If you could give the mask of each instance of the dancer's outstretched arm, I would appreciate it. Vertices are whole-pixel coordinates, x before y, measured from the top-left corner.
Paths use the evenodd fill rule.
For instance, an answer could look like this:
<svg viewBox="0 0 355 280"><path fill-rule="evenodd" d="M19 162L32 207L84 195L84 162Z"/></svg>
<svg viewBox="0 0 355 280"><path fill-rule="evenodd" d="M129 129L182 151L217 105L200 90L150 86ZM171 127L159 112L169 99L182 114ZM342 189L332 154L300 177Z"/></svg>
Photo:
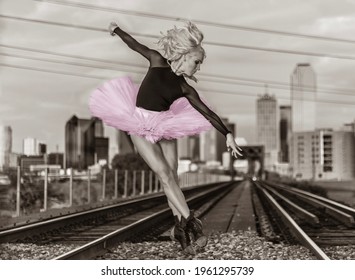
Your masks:
<svg viewBox="0 0 355 280"><path fill-rule="evenodd" d="M236 157L238 155L242 157L241 150L236 143L233 135L222 122L218 115L211 110L203 103L195 89L191 86L184 80L181 84L181 87L185 97L186 97L192 106L199 112L208 120L209 120L214 127L226 137L226 143L227 147L232 149L232 155Z"/></svg>
<svg viewBox="0 0 355 280"><path fill-rule="evenodd" d="M111 22L109 26L109 31L112 36L117 35L122 39L122 41L126 43L128 47L137 52L143 56L153 64L158 63L156 64L160 64L165 61L158 51L151 49L144 45L140 43L130 35L126 32L121 29L115 22Z"/></svg>

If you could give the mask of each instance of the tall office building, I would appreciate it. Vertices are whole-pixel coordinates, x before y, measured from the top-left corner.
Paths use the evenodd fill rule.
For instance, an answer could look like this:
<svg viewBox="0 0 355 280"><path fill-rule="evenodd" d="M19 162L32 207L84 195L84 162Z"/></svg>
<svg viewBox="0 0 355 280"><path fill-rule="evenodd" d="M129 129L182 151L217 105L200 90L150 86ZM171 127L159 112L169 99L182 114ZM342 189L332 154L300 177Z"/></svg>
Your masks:
<svg viewBox="0 0 355 280"><path fill-rule="evenodd" d="M112 127L105 125L104 126L104 130L105 138L106 136L109 140L109 147L108 151L109 157L109 165L111 165L112 160L116 154L117 155L119 152L119 145L118 134L118 130Z"/></svg>
<svg viewBox="0 0 355 280"><path fill-rule="evenodd" d="M45 155L47 152L47 145L42 141L35 139L37 138L32 138L28 137L23 140L23 154L27 156L32 156Z"/></svg>
<svg viewBox="0 0 355 280"><path fill-rule="evenodd" d="M291 118L292 120L291 106L280 106L280 128L279 126L280 134L280 162L287 163L289 162L289 154L290 144L292 134L292 130L291 125L292 127Z"/></svg>
<svg viewBox="0 0 355 280"><path fill-rule="evenodd" d="M130 137L126 132L118 130L118 129L105 125L104 128L105 135L109 140L108 160L110 165L115 155L120 154L120 155L130 153L135 153L135 149Z"/></svg>
<svg viewBox="0 0 355 280"><path fill-rule="evenodd" d="M181 138L177 139L178 151L178 158L181 159L189 159L193 161L199 161L200 159L200 139L199 135L195 135L193 136L188 136Z"/></svg>
<svg viewBox="0 0 355 280"><path fill-rule="evenodd" d="M27 156L38 155L38 143L37 139L28 137L23 140L23 154Z"/></svg>
<svg viewBox="0 0 355 280"><path fill-rule="evenodd" d="M42 142L38 142L37 147L38 149L37 154L39 155L43 155L47 154L47 146L46 144Z"/></svg>
<svg viewBox="0 0 355 280"><path fill-rule="evenodd" d="M217 136L217 132L213 129L208 131L200 133L200 156L201 161L215 161L217 160L216 151L216 144L215 146Z"/></svg>
<svg viewBox="0 0 355 280"><path fill-rule="evenodd" d="M94 158L96 163L98 162L105 161L107 165L108 163L109 165L109 138L101 137L95 137L95 156Z"/></svg>
<svg viewBox="0 0 355 280"><path fill-rule="evenodd" d="M279 141L278 124L278 110L277 101L274 96L270 96L267 92L257 100L257 140L258 144L264 146L265 158L265 169L272 170L275 163L278 162Z"/></svg>
<svg viewBox="0 0 355 280"><path fill-rule="evenodd" d="M226 146L225 137L219 131L215 129L211 129L210 131L204 132L200 134L200 159L203 161L218 161L222 163L223 152L227 151L226 150ZM221 118L221 119L227 128L232 131L235 136L235 124L227 122L229 120L225 118Z"/></svg>
<svg viewBox="0 0 355 280"><path fill-rule="evenodd" d="M2 169L7 168L10 166L10 156L12 148L12 130L10 126L8 126L0 125L0 170L4 170Z"/></svg>
<svg viewBox="0 0 355 280"><path fill-rule="evenodd" d="M353 180L355 175L354 152L354 133L350 131L333 131L330 129L322 129L310 132L299 132L293 134L292 160L293 172L293 176L299 179L328 180Z"/></svg>
<svg viewBox="0 0 355 280"><path fill-rule="evenodd" d="M292 132L314 131L316 127L316 94L317 90L316 83L316 76L314 71L310 64L306 63L301 63L296 66L291 76L291 94L292 116Z"/></svg>
<svg viewBox="0 0 355 280"><path fill-rule="evenodd" d="M353 134L354 138L353 147L354 145L354 151L355 149L355 121L353 121L353 122L345 124L344 123L344 127L343 130L346 131L351 132ZM354 163L355 161L355 156L354 158ZM355 166L355 163L354 164Z"/></svg>
<svg viewBox="0 0 355 280"><path fill-rule="evenodd" d="M97 157L97 153L96 149L100 146L100 150L99 154L101 155L105 154L101 148L105 145L107 145L107 151L108 149L108 141L103 140L103 130L101 120L96 118L86 119L80 119L75 115L70 118L66 124L65 129L65 169L70 167L78 169L84 169L91 165L95 164L99 160ZM100 143L100 145L96 146L96 137ZM106 158L108 157L108 150Z"/></svg>
<svg viewBox="0 0 355 280"><path fill-rule="evenodd" d="M195 135L193 136L189 136L189 147L191 158L191 160L196 161L200 161L200 139L199 135Z"/></svg>
<svg viewBox="0 0 355 280"><path fill-rule="evenodd" d="M19 159L21 155L21 154L11 152L9 156L9 168L16 168L19 164Z"/></svg>
<svg viewBox="0 0 355 280"><path fill-rule="evenodd" d="M95 137L104 137L104 125L102 121L98 119L94 119L94 125L95 133L94 131Z"/></svg>
<svg viewBox="0 0 355 280"><path fill-rule="evenodd" d="M177 139L177 144L178 158L181 159L190 159L191 155L190 154L190 150L189 143L190 145L189 137L183 137Z"/></svg>
<svg viewBox="0 0 355 280"><path fill-rule="evenodd" d="M123 131L117 130L118 142L118 153L120 154L124 154L133 153L135 152L135 148L133 143L130 137L127 133Z"/></svg>

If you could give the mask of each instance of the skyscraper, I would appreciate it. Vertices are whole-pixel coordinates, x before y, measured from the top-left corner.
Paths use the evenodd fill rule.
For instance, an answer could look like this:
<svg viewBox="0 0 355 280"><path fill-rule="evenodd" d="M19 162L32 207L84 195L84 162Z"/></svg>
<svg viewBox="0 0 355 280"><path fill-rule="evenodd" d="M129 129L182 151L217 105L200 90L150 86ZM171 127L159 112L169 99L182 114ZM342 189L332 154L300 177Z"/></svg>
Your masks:
<svg viewBox="0 0 355 280"><path fill-rule="evenodd" d="M105 135L109 140L108 162L110 166L112 161L112 160L115 156L115 155L119 154L121 155L129 153L135 153L135 149L130 137L126 132L122 131L110 126L104 125L104 133Z"/></svg>
<svg viewBox="0 0 355 280"><path fill-rule="evenodd" d="M37 139L28 137L23 140L23 154L27 156L37 155L38 147L37 148L38 143Z"/></svg>
<svg viewBox="0 0 355 280"><path fill-rule="evenodd" d="M267 92L257 100L257 141L259 145L264 145L265 149L265 169L271 170L274 163L278 161L279 140L278 125L278 110L277 101L274 96L270 96Z"/></svg>
<svg viewBox="0 0 355 280"><path fill-rule="evenodd" d="M38 148L37 153L39 155L43 155L47 154L47 146L46 144L42 142L38 142L37 147Z"/></svg>
<svg viewBox="0 0 355 280"><path fill-rule="evenodd" d="M200 159L200 139L199 135L195 135L193 136L189 136L189 140L190 140L189 146L190 150L191 158L193 161L199 161Z"/></svg>
<svg viewBox="0 0 355 280"><path fill-rule="evenodd" d="M118 153L120 154L124 154L133 153L135 152L135 148L133 143L130 137L127 133L123 131L117 130L118 142Z"/></svg>
<svg viewBox="0 0 355 280"><path fill-rule="evenodd" d="M12 130L10 126L8 126L0 125L0 170L5 169L3 168L8 168L10 164L10 155L12 147Z"/></svg>
<svg viewBox="0 0 355 280"><path fill-rule="evenodd" d="M42 141L40 141L35 138L32 138L28 137L23 140L23 154L27 156L31 156L44 155L47 153L47 145Z"/></svg>
<svg viewBox="0 0 355 280"><path fill-rule="evenodd" d="M192 136L188 136L181 138L177 139L178 151L178 155L179 159L183 158L185 159L189 159L193 161L199 161L200 159L200 140L199 135L194 135Z"/></svg>
<svg viewBox="0 0 355 280"><path fill-rule="evenodd" d="M66 124L65 129L65 158L66 168L73 167L71 168L83 169L95 163L96 146L96 138L100 138L100 150L99 154L104 155L105 159L108 158L108 152L106 153L102 150L102 146L106 145L108 150L108 143L103 138L103 129L102 124L100 120L96 118L86 119L80 119L75 115L70 118Z"/></svg>
<svg viewBox="0 0 355 280"><path fill-rule="evenodd" d="M224 136L218 130L214 129L214 128L206 132L200 133L200 154L201 160L206 161L217 161L222 162L222 158L223 154L226 150L226 140ZM235 124L227 122L229 120L225 118L221 118L221 119L228 129L234 134L235 128Z"/></svg>
<svg viewBox="0 0 355 280"><path fill-rule="evenodd" d="M200 135L200 152L201 160L204 161L216 161L217 159L216 150L217 134L218 132L214 130L216 129L211 129L211 130L204 132L203 131Z"/></svg>
<svg viewBox="0 0 355 280"><path fill-rule="evenodd" d="M291 125L292 127L291 119L292 117L291 106L280 106L280 128L279 126L280 132L280 162L289 162L289 153L292 130Z"/></svg>
<svg viewBox="0 0 355 280"><path fill-rule="evenodd" d="M316 77L315 73L310 64L306 63L301 63L296 66L291 76L291 94L292 116L292 132L314 131L316 127L315 123L316 117Z"/></svg>

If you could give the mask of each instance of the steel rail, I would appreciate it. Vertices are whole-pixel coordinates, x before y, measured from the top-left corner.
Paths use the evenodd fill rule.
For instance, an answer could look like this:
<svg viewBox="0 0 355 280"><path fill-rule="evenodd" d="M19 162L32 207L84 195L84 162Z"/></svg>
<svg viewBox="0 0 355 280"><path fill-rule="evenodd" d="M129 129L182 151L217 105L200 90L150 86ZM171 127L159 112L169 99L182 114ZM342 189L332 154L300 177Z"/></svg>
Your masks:
<svg viewBox="0 0 355 280"><path fill-rule="evenodd" d="M304 209L293 202L289 200L289 199L282 195L280 193L273 189L268 186L263 186L270 192L271 192L285 203L290 208L299 215L310 222L311 223L319 224L319 218L315 215Z"/></svg>
<svg viewBox="0 0 355 280"><path fill-rule="evenodd" d="M125 240L133 234L144 230L148 227L150 227L154 224L159 223L163 219L168 218L171 214L171 209L168 207L156 213L143 218L129 225L108 234L84 245L54 258L54 260L77 260L79 259L84 260L90 259L107 251L108 248L112 247L118 243ZM236 182L228 182L214 188L210 190L207 190L188 199L187 198L187 203L190 205L206 198L206 196L213 195L214 193L218 193L221 189L225 189L234 184Z"/></svg>
<svg viewBox="0 0 355 280"><path fill-rule="evenodd" d="M317 208L322 209L331 216L339 221L340 221L350 227L354 226L355 223L354 218L352 215L345 212L342 209L336 208L331 205L327 203L323 202L325 198L321 199L323 197L302 191L298 190L294 188L290 188L278 185L274 186L277 187L289 193L291 193L295 195L300 199L308 203ZM329 201L331 200L326 200Z"/></svg>
<svg viewBox="0 0 355 280"><path fill-rule="evenodd" d="M298 189L294 187L289 187L283 186L279 184L275 184L275 187L277 187L289 189L295 192L303 194L322 201L335 207L341 210L342 211L352 215L355 215L355 209L346 205L340 203L312 193L302 190Z"/></svg>
<svg viewBox="0 0 355 280"><path fill-rule="evenodd" d="M99 217L102 213L110 211L118 211L128 206L131 206L135 204L144 202L153 199L158 199L164 195L162 194L154 194L146 197L122 202L118 204L111 205L102 207L96 209L86 210L81 212L68 214L58 217L51 218L47 220L33 223L34 224L25 225L10 229L0 231L0 243L9 242L21 238L24 231L28 235L34 234L38 234L42 232L46 232L52 229L56 229L62 225L66 225L73 224L77 222L85 220L87 216L91 218Z"/></svg>
<svg viewBox="0 0 355 280"><path fill-rule="evenodd" d="M80 222L102 216L105 213L110 212L116 212L121 211L128 207L132 207L137 204L137 205L152 200L164 199L165 195L162 193L156 193L154 194L149 194L142 197L131 199L114 204L102 207L83 211L75 213L66 214L61 216L48 219L48 220L36 222L28 225L22 225L14 228L2 230L0 232L0 243L15 241L19 239L23 238L24 233L28 236L34 235L38 235L49 231ZM221 183L211 183L211 184L195 187L197 186L185 188L184 187L183 191L191 191L196 189L209 187L213 188Z"/></svg>
<svg viewBox="0 0 355 280"><path fill-rule="evenodd" d="M300 242L302 244L312 252L318 259L325 260L331 260L316 243L309 237L287 212L271 195L263 186L257 182L254 182L254 185L260 190L271 205L277 211L284 223L288 225L290 231Z"/></svg>

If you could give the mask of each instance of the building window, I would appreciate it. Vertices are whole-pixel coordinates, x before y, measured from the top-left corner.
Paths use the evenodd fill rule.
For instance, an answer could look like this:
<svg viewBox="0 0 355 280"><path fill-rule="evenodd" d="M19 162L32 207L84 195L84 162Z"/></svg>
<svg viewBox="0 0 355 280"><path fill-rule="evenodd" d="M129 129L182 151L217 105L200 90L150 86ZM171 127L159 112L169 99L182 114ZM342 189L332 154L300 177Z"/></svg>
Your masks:
<svg viewBox="0 0 355 280"><path fill-rule="evenodd" d="M324 172L332 172L332 166L324 166L323 169Z"/></svg>

